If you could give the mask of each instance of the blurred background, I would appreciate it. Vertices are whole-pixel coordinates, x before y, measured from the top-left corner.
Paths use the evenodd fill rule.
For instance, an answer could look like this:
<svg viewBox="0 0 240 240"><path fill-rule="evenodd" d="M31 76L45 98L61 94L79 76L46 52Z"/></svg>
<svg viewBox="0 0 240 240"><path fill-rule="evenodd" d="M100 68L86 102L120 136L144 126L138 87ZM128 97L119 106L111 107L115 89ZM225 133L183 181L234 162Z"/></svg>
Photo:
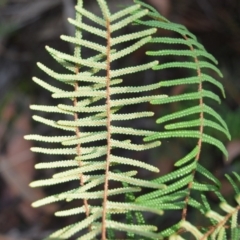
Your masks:
<svg viewBox="0 0 240 240"><path fill-rule="evenodd" d="M48 105L51 100L50 94L31 80L33 76L41 77L42 75L35 62L41 62L52 69L58 70L58 64L49 56L44 47L48 45L58 50L68 53L72 51L71 45L60 40L59 36L63 34L74 35L74 29L65 21L69 17L74 18L74 1L70 0L0 0L0 240L36 240L41 239L54 229L71 223L74 219L54 219L53 212L60 207L56 204L38 209L31 208L30 203L52 192L47 189L32 189L28 187L29 182L37 178L52 176L52 170L46 170L40 174L34 170L34 163L45 160L43 155L37 156L28 150L34 144L24 140L23 136L30 133L46 134L50 131L48 127L33 122L31 118L32 114L28 108L31 103ZM226 173L240 170L240 0L183 0L179 1L169 0L144 0L159 10L160 13L172 21L185 25L218 60L220 69L225 76L221 80L225 88L227 97L217 109L229 126L233 138L230 142L221 136L218 137L226 144L229 154L228 163L219 151L211 147L207 147L203 157L207 167L223 182L223 191L224 196L229 196L234 193L222 176ZM163 174L172 170L174 161L180 157L183 152L188 150L188 145L177 139L172 141L171 145L164 143L158 158L157 165ZM114 11L124 5L132 4L132 0L109 0L110 8ZM90 11L97 12L96 0L86 0L85 4ZM144 62L144 53L138 52L127 61ZM178 94L184 91L185 86L168 89L168 94ZM146 78L145 83L156 82L155 75L149 74ZM158 116L166 112L162 108L154 106L154 110ZM173 111L182 107L178 104L172 104L167 110ZM177 77L178 71L170 73L172 79ZM163 73L164 78L170 74Z"/></svg>

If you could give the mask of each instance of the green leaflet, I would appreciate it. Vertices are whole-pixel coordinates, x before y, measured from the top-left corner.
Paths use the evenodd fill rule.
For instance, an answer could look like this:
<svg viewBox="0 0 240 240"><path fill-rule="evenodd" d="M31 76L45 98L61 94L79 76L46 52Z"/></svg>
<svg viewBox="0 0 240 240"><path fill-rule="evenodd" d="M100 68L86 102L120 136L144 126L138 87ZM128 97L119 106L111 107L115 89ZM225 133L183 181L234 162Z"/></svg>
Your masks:
<svg viewBox="0 0 240 240"><path fill-rule="evenodd" d="M114 86L111 90L111 94L133 93L137 93L142 92L153 90L159 88L159 84L157 83L155 84L147 85L143 86L129 87L121 87L115 88Z"/></svg>
<svg viewBox="0 0 240 240"><path fill-rule="evenodd" d="M141 46L143 46L144 45L150 41L151 37L147 37L145 38L144 38L135 43L129 47L124 49L124 50L119 51L113 54L112 54L111 58L111 62L118 59L130 54L131 53L138 49L140 45Z"/></svg>
<svg viewBox="0 0 240 240"><path fill-rule="evenodd" d="M173 96L166 98L156 99L151 101L152 104L163 104L175 102L186 101L191 101L196 99L200 99L206 97L206 98L210 98L216 101L220 104L221 101L219 97L215 94L210 91L206 90L202 90L201 92L195 93L186 93L175 96Z"/></svg>
<svg viewBox="0 0 240 240"><path fill-rule="evenodd" d="M105 21L101 18L92 13L81 7L77 5L75 8L77 12L79 12L82 16L86 17L96 23L104 27L105 25Z"/></svg>
<svg viewBox="0 0 240 240"><path fill-rule="evenodd" d="M74 145L84 143L93 142L101 140L106 138L107 133L105 132L98 132L94 133L82 134L81 138L79 138L75 137L71 139L67 139L62 141L62 145L65 146Z"/></svg>
<svg viewBox="0 0 240 240"><path fill-rule="evenodd" d="M168 55L181 56L186 56L193 57L193 58L201 56L207 58L213 62L213 63L217 64L217 62L215 58L210 54L203 50L193 50L195 51L187 50L174 50L168 49L170 50L166 50L152 51L147 52L147 55L154 56L164 56Z"/></svg>
<svg viewBox="0 0 240 240"><path fill-rule="evenodd" d="M102 45L97 44L92 42L81 39L76 39L75 37L71 37L62 35L61 38L62 40L73 43L79 45L87 47L101 53L102 54L106 53L106 47ZM79 59L67 54L59 54L59 58L61 56L62 59L67 60L71 62L75 62L81 64L81 63ZM90 63L91 62L94 64L98 64L93 61L89 61L89 65ZM82 63L88 64L83 60L82 61L81 59ZM102 65L96 65L92 67L100 66L104 66ZM89 67L91 67L90 65Z"/></svg>
<svg viewBox="0 0 240 240"><path fill-rule="evenodd" d="M155 188L158 189L167 188L165 187L167 186L156 183L143 180L130 177L125 176L121 174L109 173L109 179L112 180L123 182L127 183L132 185L139 186L147 187L155 189Z"/></svg>
<svg viewBox="0 0 240 240"><path fill-rule="evenodd" d="M197 76L185 78L170 80L162 81L158 84L163 87L167 87L174 86L182 84L196 84L201 82L202 80L203 82L205 81L213 84L218 87L221 91L224 97L225 97L225 93L222 84L216 81L215 79L208 75L204 74L202 74L200 79L198 76Z"/></svg>
<svg viewBox="0 0 240 240"><path fill-rule="evenodd" d="M204 134L200 134L200 132L191 130L187 130L189 131L174 131L162 132L158 132L152 135L145 138L144 137L144 141L150 141L158 139L170 138L174 137L189 138L197 138L197 139L201 138L203 142L205 142L211 144L215 146L220 149L227 158L228 154L228 153L224 145L220 141L215 138L210 136L211 135Z"/></svg>
<svg viewBox="0 0 240 240"><path fill-rule="evenodd" d="M151 193L147 194L141 196L136 199L137 202L145 202L150 199L158 198L158 201L162 202L161 201L161 196L171 193L177 190L178 189L182 188L182 187L187 185L191 180L192 182L192 177L193 176L189 175L185 177L172 184L168 185L169 186L165 189L160 191L158 190Z"/></svg>
<svg viewBox="0 0 240 240"><path fill-rule="evenodd" d="M183 209L185 204L184 205L184 201L182 201L182 202L178 200L176 203L163 203L162 201L154 200L149 200L149 201L145 203L140 203L145 205L146 205L146 206L154 208L154 207L159 208L161 208L163 210L179 210Z"/></svg>
<svg viewBox="0 0 240 240"><path fill-rule="evenodd" d="M197 209L198 209L203 215L205 211L203 209L203 205L199 202L192 198L190 198L189 201L189 205Z"/></svg>
<svg viewBox="0 0 240 240"><path fill-rule="evenodd" d="M164 230L163 232L162 230L162 235L165 237L169 236L175 233L180 228L179 223L178 223L174 225L169 228Z"/></svg>
<svg viewBox="0 0 240 240"><path fill-rule="evenodd" d="M148 96L136 98L126 99L116 100L112 100L112 106L114 107L118 106L122 106L125 102L126 105L134 104L137 104L142 102L151 101L152 99L159 98L161 99L164 98L168 97L165 95L158 95L156 96Z"/></svg>
<svg viewBox="0 0 240 240"><path fill-rule="evenodd" d="M214 191L218 189L214 186L209 184L203 184L195 182L193 182L193 183L192 189L198 190L202 192L203 191Z"/></svg>
<svg viewBox="0 0 240 240"><path fill-rule="evenodd" d="M110 29L111 33L113 33L115 31L119 30L124 27L130 24L136 20L139 19L144 16L147 15L148 11L149 10L143 10L138 12L137 12L134 14L129 16L124 19L119 21L119 22L112 25Z"/></svg>
<svg viewBox="0 0 240 240"><path fill-rule="evenodd" d="M36 208L37 207L44 206L44 205L60 201L65 200L61 198L60 198L58 194L57 194L47 197L44 198L36 201L32 203L32 207ZM72 191L68 191L69 193Z"/></svg>
<svg viewBox="0 0 240 240"><path fill-rule="evenodd" d="M187 68L191 69L198 70L198 68L205 68L210 69L214 71L221 77L223 77L219 69L212 64L208 62L204 61L199 61L198 64L191 62L172 62L163 64L156 66L153 67L154 70L160 70L170 68Z"/></svg>
<svg viewBox="0 0 240 240"><path fill-rule="evenodd" d="M149 164L133 159L121 157L116 156L112 155L110 161L112 163L116 163L126 165L135 166L141 168L146 169L153 172L159 172L159 169ZM61 160L63 161L59 161L47 163L39 163L35 165L36 170L37 169L52 168L74 167L72 166L77 167L78 165L78 160ZM87 154L81 157L83 158L80 159L85 160L90 159L94 159L94 157L101 156L100 154L101 152L99 153ZM84 166L84 161L83 164Z"/></svg>
<svg viewBox="0 0 240 240"><path fill-rule="evenodd" d="M128 7L117 12L111 15L110 18L111 21L116 21L116 20L125 16L132 13L133 12L140 8L140 5L134 5L129 7Z"/></svg>
<svg viewBox="0 0 240 240"><path fill-rule="evenodd" d="M145 130L136 129L132 128L122 127L118 127L112 126L111 128L111 132L117 134L123 134L130 135L143 136L150 135L154 133L153 131Z"/></svg>
<svg viewBox="0 0 240 240"><path fill-rule="evenodd" d="M225 176L231 184L236 194L238 195L240 192L239 188L233 180L228 174L225 174Z"/></svg>
<svg viewBox="0 0 240 240"><path fill-rule="evenodd" d="M79 207L68 210L59 211L55 213L55 216L63 217L67 216L74 215L82 213L86 212L85 211L84 206L80 207ZM100 208L98 207L89 206L89 207L91 210L91 212L96 212L100 210Z"/></svg>
<svg viewBox="0 0 240 240"><path fill-rule="evenodd" d="M104 105L96 106L84 107L78 106L74 107L76 106L72 106L60 104L59 103L58 108L61 108L59 109L67 111L72 112L81 112L79 113L83 112L87 113L98 112L103 112L105 110Z"/></svg>
<svg viewBox="0 0 240 240"><path fill-rule="evenodd" d="M26 135L23 137L27 140L31 140L40 141L54 143L52 142L59 143L60 143L64 141L69 140L73 138L72 136L57 136L49 137L38 135Z"/></svg>
<svg viewBox="0 0 240 240"><path fill-rule="evenodd" d="M56 106L52 106L36 105L30 105L30 109L33 110L39 111L52 113L56 113L67 114L72 115L72 112L62 110Z"/></svg>
<svg viewBox="0 0 240 240"><path fill-rule="evenodd" d="M103 161L99 162L101 161L97 162L89 162L91 163L86 165L84 164L80 169L79 167L69 170L54 174L53 177L54 178L59 178L67 176L69 176L81 173L88 172L96 171L100 169L104 169L104 163Z"/></svg>
<svg viewBox="0 0 240 240"><path fill-rule="evenodd" d="M178 167L186 163L196 157L199 151L199 146L196 146L192 151L182 158L177 161L174 165Z"/></svg>
<svg viewBox="0 0 240 240"><path fill-rule="evenodd" d="M130 150L141 151L157 147L158 146L160 146L160 142L158 141L153 142L148 144L134 144L126 142L126 141L124 142L112 139L111 142L112 146L114 147L126 149Z"/></svg>
<svg viewBox="0 0 240 240"><path fill-rule="evenodd" d="M55 92L53 93L59 92L63 93L64 91L60 89L50 85L50 84L47 83L36 77L33 77L32 80L39 85L44 88L51 92Z"/></svg>
<svg viewBox="0 0 240 240"><path fill-rule="evenodd" d="M111 46L117 45L117 44L132 40L137 39L141 37L144 37L149 35L155 33L157 29L156 28L152 28L152 29L141 31L135 33L127 34L120 36L115 37L111 39Z"/></svg>
<svg viewBox="0 0 240 240"><path fill-rule="evenodd" d="M32 183L28 186L35 188L34 187L46 186L50 186L55 185L61 183L67 182L75 180L78 180L79 179L79 175L77 173L75 176L73 175L60 178L52 179L53 178L48 179L35 181L31 182Z"/></svg>
<svg viewBox="0 0 240 240"><path fill-rule="evenodd" d="M156 37L151 40L151 43L156 43L173 44L180 44L185 45L189 47L193 46L199 48L197 49L205 50L204 46L198 42L192 39L175 38L165 37Z"/></svg>
<svg viewBox="0 0 240 240"><path fill-rule="evenodd" d="M196 170L203 175L212 181L219 187L221 186L221 184L219 180L209 171L198 163L197 162L197 166Z"/></svg>
<svg viewBox="0 0 240 240"><path fill-rule="evenodd" d="M210 107L204 104L201 106L190 107L184 110L179 111L175 113L170 114L160 118L157 121L157 123L162 123L171 120L183 117L190 115L191 115L202 112L205 113L206 113L212 116L221 123L224 128L227 129L228 129L227 125L226 124L220 115L214 110Z"/></svg>
<svg viewBox="0 0 240 240"><path fill-rule="evenodd" d="M66 194L64 193L60 195L60 198L65 199L69 198L72 199L102 199L102 198L104 191L96 191L94 192L82 192L68 193ZM111 196L128 193L131 192L139 192L142 190L139 188L129 187L127 188L118 188L112 189L108 191L108 195Z"/></svg>
<svg viewBox="0 0 240 240"><path fill-rule="evenodd" d="M56 124L58 123L52 120L46 119L42 117L34 115L33 118L34 120L42 123L46 125L61 129L67 131L74 131L76 130L72 127L68 127L62 126L58 124Z"/></svg>
<svg viewBox="0 0 240 240"><path fill-rule="evenodd" d="M60 74L53 71L47 67L40 63L37 64L39 68L51 77L61 82L63 82L67 84L76 81L82 81L89 82L100 83L107 79L106 78L97 76L92 76L88 74L90 73L84 73L84 72L80 74ZM91 62L89 62L88 65L91 65ZM104 67L101 64L100 68ZM64 56L68 54L63 54L63 56ZM63 57L61 56L60 56L58 57ZM67 59L67 56L66 57Z"/></svg>
<svg viewBox="0 0 240 240"><path fill-rule="evenodd" d="M76 65L75 67L74 63L71 63L65 60L64 61L64 56L69 57L71 57L71 55L64 53L63 53L52 48L48 46L46 46L46 49L52 57L64 67L70 71L76 74ZM88 61L99 61L107 58L105 53L102 54L97 54L91 57L87 58ZM91 68L87 71L83 73L91 75L98 72L100 71L93 68ZM116 52L115 48L110 51L112 53ZM76 57L80 57L81 56L77 56L73 55ZM77 49L78 49L77 45L76 48ZM79 37L80 39L82 38L80 37ZM68 67L71 66L70 68ZM60 57L57 57L58 56Z"/></svg>
<svg viewBox="0 0 240 240"><path fill-rule="evenodd" d="M58 148L43 148L37 147L33 147L32 146L31 151L41 153L53 155L75 155L76 153L76 148L64 148L66 149ZM82 148L82 153L85 154L90 153L95 149L93 148Z"/></svg>
<svg viewBox="0 0 240 240"><path fill-rule="evenodd" d="M153 238L162 239L162 236L159 234L153 233L149 231L156 231L157 229L155 226L141 225L140 226L136 225L129 225L107 220L106 223L108 227L119 231L126 231L134 233L138 235L143 236L150 238Z"/></svg>
<svg viewBox="0 0 240 240"><path fill-rule="evenodd" d="M56 233L53 233L48 237L53 238L63 238L67 239L74 235L74 234L82 229L83 229L92 223L96 220L101 217L101 210L99 210L99 211L90 216L84 220L76 224L73 224L55 232Z"/></svg>
<svg viewBox="0 0 240 240"><path fill-rule="evenodd" d="M97 235L101 233L101 227L98 225L96 225L94 230L91 230L93 231L86 233L88 234L85 234L78 238L78 240L89 240L94 239Z"/></svg>
<svg viewBox="0 0 240 240"><path fill-rule="evenodd" d="M173 209L180 206L178 205L182 205L182 202L179 202L179 200L184 198L184 197L187 193L186 189L185 191L179 191L169 194L171 195L166 195L162 196L159 198L151 199L145 202L141 202L141 205L148 206L156 207L159 208L159 206L163 206L162 204L166 204L164 205L165 209L166 209L166 206L172 207L172 209ZM181 204L178 204L179 203Z"/></svg>
<svg viewBox="0 0 240 240"><path fill-rule="evenodd" d="M96 35L97 36L101 37L106 38L106 32L102 30L98 29L100 28L93 27L82 22L79 22L70 18L68 18L69 23L77 27L78 28L88 32Z"/></svg>
<svg viewBox="0 0 240 240"><path fill-rule="evenodd" d="M61 160L63 161L58 161L47 163L39 163L35 165L35 168L37 169L41 169L56 168L69 167L76 166L74 167L78 166L78 162L75 160Z"/></svg>
<svg viewBox="0 0 240 240"><path fill-rule="evenodd" d="M182 35L186 35L191 38L195 40L196 40L196 37L191 33L185 29L179 28L179 25L171 23L167 23L159 21L151 21L153 20L148 21L144 21L138 20L137 23L147 26L153 27L157 27L171 31L177 32L178 33Z"/></svg>
<svg viewBox="0 0 240 240"><path fill-rule="evenodd" d="M156 213L162 215L163 213L163 211L162 211L157 208L153 209L155 208L144 207L146 206L137 205L132 203L125 203L111 202L109 201L107 205L108 208L111 209L118 210L116 209L123 210L139 211L143 211Z"/></svg>
<svg viewBox="0 0 240 240"><path fill-rule="evenodd" d="M174 171L159 178L152 180L155 182L159 183L163 183L176 179L174 178L178 178L185 175L189 173L194 169L196 168L196 163L193 161L192 163L175 171Z"/></svg>
<svg viewBox="0 0 240 240"><path fill-rule="evenodd" d="M157 14L157 15L162 17L158 12L158 11L151 6L143 2L138 0L134 0L134 2L141 5L142 6L144 6L144 8L148 9L152 12L156 14ZM169 21L167 19L164 20Z"/></svg>
<svg viewBox="0 0 240 240"><path fill-rule="evenodd" d="M114 70L110 71L110 77L112 78L117 77L128 74L135 72L143 71L153 67L157 65L158 65L159 62L158 61L154 61L146 64L139 65L134 67L130 67L118 70Z"/></svg>
<svg viewBox="0 0 240 240"><path fill-rule="evenodd" d="M155 172L159 172L159 169L158 168L151 165L147 163L142 162L134 159L127 158L111 155L110 162L114 163L118 163L121 164L119 163L126 165L130 165L138 167L149 170L150 171Z"/></svg>
<svg viewBox="0 0 240 240"><path fill-rule="evenodd" d="M193 234L194 235L196 239L200 239L204 236L203 235L197 228L197 227L194 226L190 223L186 221L182 221L180 224L181 228L182 227Z"/></svg>
<svg viewBox="0 0 240 240"><path fill-rule="evenodd" d="M193 120L189 121L179 122L175 124L171 124L165 125L165 129L170 129L168 130L183 128L189 128L203 125L204 126L210 127L218 130L225 134L230 141L231 139L231 137L229 132L228 129L224 129L223 127L216 123L210 120L206 120L205 118L202 122L200 119L196 119L198 120Z"/></svg>
<svg viewBox="0 0 240 240"><path fill-rule="evenodd" d="M65 98L82 97L103 97L101 98L105 97L105 91L92 91L92 89L88 87L89 88L83 87L78 89L80 90L76 92L67 92L60 94L56 93L51 96L54 98Z"/></svg>

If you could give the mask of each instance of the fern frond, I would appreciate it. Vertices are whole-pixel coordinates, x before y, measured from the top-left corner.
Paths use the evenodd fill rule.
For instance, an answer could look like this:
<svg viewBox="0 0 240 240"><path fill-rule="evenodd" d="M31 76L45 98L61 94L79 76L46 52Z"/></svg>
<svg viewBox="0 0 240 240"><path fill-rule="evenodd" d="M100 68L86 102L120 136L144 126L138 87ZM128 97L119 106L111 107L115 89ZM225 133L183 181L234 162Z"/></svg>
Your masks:
<svg viewBox="0 0 240 240"><path fill-rule="evenodd" d="M164 184L144 180L136 177L137 171L115 173L116 167L120 165L128 165L135 168L141 168L155 172L159 172L158 168L141 161L112 154L112 149L125 149L135 151L142 151L159 146L161 142L155 141L148 143L135 143L128 139L120 141L115 135L133 135L143 137L150 135L153 131L118 126L119 122L150 117L154 114L149 111L122 113L116 113L121 109L130 105L148 102L157 98L166 98L166 95L142 96L138 93L159 89L159 83L138 87L119 85L125 75L140 72L151 69L160 63L156 60L148 62L141 65L134 65L121 69L111 69L111 63L133 53L151 41L152 35L156 33L156 28L146 28L141 31L137 31L121 36L112 37L112 33L124 28L134 21L139 20L148 14L150 10L142 9L140 5L133 5L114 14L111 13L105 0L97 0L102 13L103 17L96 16L83 8L83 1L79 1L76 8L77 12L76 20L69 19L70 23L76 26L76 33L74 37L61 36L61 40L75 44L74 55L63 53L47 46L46 49L55 60L69 72L65 73L58 73L41 63L37 64L40 69L52 78L73 87L73 90L65 91L54 87L37 78L33 78L39 85L51 92L53 98L62 100L69 99L73 102L71 106L64 102L55 106L31 105L32 110L44 112L51 112L72 115L74 119L59 119L54 121L50 119L34 115L33 119L44 124L61 130L70 131L74 135L62 136L55 136L27 135L26 139L35 141L61 144L61 148L33 147L32 151L45 154L64 155L71 155L71 160L64 160L37 164L36 168L40 169L47 168L59 168L60 172L53 174L52 178L39 180L32 182L31 187L49 186L80 179L80 187L48 197L33 203L35 207L59 201L69 201L82 198L84 207L78 209L78 213L85 213L86 218L74 224L53 233L49 238L70 238L78 232L88 230L80 239L92 239L102 232L102 239L106 239L106 232L118 229L125 231L127 235L147 237L161 236L152 232L157 228L145 225L140 212L149 211L159 214L163 211L155 208L133 203L126 204L122 203L116 203L110 200L111 196L126 195L141 191L141 188L160 189L166 188ZM136 213L137 225L132 226L115 220L114 214L129 214ZM84 31L107 40L107 44L101 44L83 38ZM97 53L91 57L83 58L81 54L82 48L90 49ZM123 187L109 188L109 182L123 183ZM84 17L94 22L97 26L90 26L81 21ZM118 46L125 41L134 41L129 46L122 49ZM74 213L71 209L65 213L56 213L60 216ZM99 146L94 144L103 140L108 140ZM130 92L132 97L121 97ZM94 199L95 206L88 204ZM117 96L112 100L112 94ZM95 188L102 186L102 190ZM96 175L99 171L102 174ZM101 129L105 126L106 130Z"/></svg>
<svg viewBox="0 0 240 240"><path fill-rule="evenodd" d="M44 136L37 134L26 135L24 139L54 144L54 146L41 146L30 148L34 152L52 155L60 155L57 161L38 163L36 169L59 168L49 179L40 179L31 183L30 187L51 186L76 180L80 185L70 190L46 197L33 203L34 207L61 201L74 201L79 203L79 207L56 212L55 216L62 217L79 214L78 221L51 234L48 239L73 239L91 240L100 238L104 240L117 238L117 232L122 230L129 239L182 239L180 235L183 229L190 232L197 240L208 236L212 239L227 239L229 232L226 228L226 224L231 225L231 238L238 235L237 215L240 201L238 183L231 177L226 175L237 195L236 200L238 204L235 208L227 203L219 191L220 181L200 163L203 143L216 147L226 156L228 154L223 142L210 131L206 133L207 128L223 134L229 139L231 138L227 125L219 114L209 105L210 101L221 103L220 97L210 89L205 88L212 85L225 96L223 85L209 73L222 78L222 74L216 65L217 61L197 40L194 34L190 33L184 26L170 22L149 5L138 0L135 4L112 14L106 0L96 0L103 16L98 16L85 9L82 0L77 0L76 19L68 19L69 23L76 27L75 36L61 36L62 40L75 46L74 53L64 53L47 46L46 49L55 61L65 69L64 73L57 72L41 63L36 64L50 78L67 85L67 90L56 87L34 76L33 81L51 93L53 98L62 101L55 106L31 105L32 110L48 113L57 113L58 120L53 120L48 116L32 116L35 121L68 133L55 136ZM192 149L174 164L177 169L172 172L149 181L137 176L139 168L157 173L159 169L147 162L121 155L123 149L130 151L144 151L157 147L161 144L160 139L177 138L187 139L192 138L196 141ZM134 108L140 104L149 102L154 105L167 104L178 102L188 103L185 108L158 118L157 123L162 124L165 130L140 129L128 125L129 121L153 117L154 112L141 110L135 111ZM181 68L186 76L145 85L131 86L125 82L125 75L133 76L146 70L155 71L167 70ZM156 226L148 225L145 221L143 213L148 212L159 215L163 214L163 210L182 211L182 216L178 223L165 230L159 232ZM146 46L154 46L146 52L148 59L144 64L131 64L121 69L115 62ZM188 207L197 208L212 225L210 230L203 227L199 229L188 221ZM226 214L216 213L206 199L204 192L215 192L221 203L221 207ZM185 93L174 96L162 94L161 88L185 85L191 89ZM176 33L179 37L158 37L158 28ZM124 29L133 23L132 32L120 36L117 31ZM83 57L82 49L89 51L90 57ZM163 62L161 58L169 60L169 56L175 60L171 62ZM126 165L131 169L127 171L119 171ZM167 48L159 50L159 44L165 44ZM239 182L240 176L234 172L234 176ZM96 43L96 36L104 41ZM182 49L175 49L174 45L181 45ZM93 37L86 40L84 33ZM123 43L128 43L128 47L123 47ZM60 156L70 155L69 159ZM147 194L142 192L147 188ZM80 233L81 237L75 238ZM126 202L121 201L125 197ZM126 107L130 110L125 112Z"/></svg>
<svg viewBox="0 0 240 240"><path fill-rule="evenodd" d="M197 239L201 239L204 235L191 224L186 221L188 205L200 206L202 205L192 198L192 191L202 192L207 191L218 192L220 184L216 178L200 164L202 147L204 142L215 146L227 157L228 153L222 142L218 138L205 133L206 126L221 132L229 139L231 138L228 128L220 115L207 104L209 100L213 100L219 103L221 102L219 96L211 91L205 89L205 82L210 83L220 89L224 97L225 96L223 87L216 79L209 75L209 71L222 78L222 72L214 65L218 63L215 58L205 50L203 46L197 42L196 37L188 31L185 27L178 24L174 24L167 20L151 7L141 1L137 1L143 8L147 7L150 11L148 15L151 20L139 20L135 21L137 24L154 28L163 29L177 33L181 37L173 38L169 37L165 38L159 37L153 37L150 43L154 46L154 50L148 51L147 54L151 57L158 60L160 57L171 56L175 57L173 61L159 64L153 67L153 70L158 70L177 68L181 68L188 74L187 77L170 80L165 80L159 83L162 87L167 87L183 85L191 86L191 92L159 99L155 99L149 102L154 105L167 104L188 101L188 107L182 110L171 113L161 117L157 120L157 124L163 124L166 131L153 133L144 138L144 141L154 141L166 138L195 138L197 141L193 149L185 156L174 164L178 169L157 179L153 180L168 185L167 189L161 191L156 190L141 196L136 199L137 202L152 204L157 205L161 208L162 202L161 197L168 196L166 204L171 203L171 196L180 191L187 190L184 200L184 207L182 207L182 217L180 223L173 228L170 228L166 236L170 237L175 235L179 236L178 232L182 227L191 232ZM185 45L186 49L180 50L172 49L158 50L158 43L169 45L178 44ZM211 181L211 184L200 182L196 176L196 172L200 173L204 177ZM179 56L187 58L187 61L178 61ZM226 233L220 229L221 237ZM187 71L187 69L195 70L195 74L191 71ZM177 209L173 206L169 205L172 210ZM195 84L196 90L192 90ZM209 115L214 119L208 119ZM172 184L170 180L175 180ZM182 118L188 118L183 121ZM198 118L195 117L198 113Z"/></svg>

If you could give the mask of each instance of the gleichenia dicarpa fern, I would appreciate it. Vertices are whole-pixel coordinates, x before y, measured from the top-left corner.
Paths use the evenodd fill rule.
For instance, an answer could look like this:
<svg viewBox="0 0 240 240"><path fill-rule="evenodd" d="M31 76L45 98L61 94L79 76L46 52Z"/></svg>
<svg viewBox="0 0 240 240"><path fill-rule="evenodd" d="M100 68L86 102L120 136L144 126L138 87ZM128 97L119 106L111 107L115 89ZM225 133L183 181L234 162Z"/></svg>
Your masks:
<svg viewBox="0 0 240 240"><path fill-rule="evenodd" d="M210 90L205 89L205 83L214 85L224 94L222 84L208 74L223 76L216 66L217 62L184 26L170 22L159 14L156 10L143 2L139 1L115 13L111 13L106 0L96 0L103 16L98 16L85 9L82 0L78 0L76 8L76 19L69 19L70 24L76 27L76 36L61 36L62 40L72 43L75 47L73 55L60 52L50 47L45 47L51 56L67 70L67 74L59 74L41 63L37 66L52 78L66 85L66 89L57 88L34 76L33 80L51 93L54 99L71 100L71 104L61 104L54 106L31 105L32 110L71 116L72 120L64 118L55 121L34 115L34 120L68 133L61 136L27 135L25 139L60 144L60 148L33 147L32 151L39 153L67 156L62 160L51 162L43 162L36 165L36 169L58 168L57 172L49 179L38 180L31 183L31 187L50 186L71 181L78 181L78 187L45 198L32 203L36 207L59 201L77 201L79 207L54 213L59 217L79 214L79 221L52 233L47 239L117 239L119 231L125 233L125 239L185 239L185 233L196 239L239 239L240 233L237 220L240 198L238 184L240 177L235 171L232 176L226 176L236 192L236 205L230 206L220 192L220 182L211 172L201 165L201 152L203 143L214 145L227 157L227 152L222 142L205 132L206 127L221 132L230 140L230 136L227 126L221 117L208 103L212 101L220 102L220 98ZM120 155L119 149L126 149L130 151L143 151L158 147L163 138L190 138L197 143L186 155L175 163L176 170L156 179L141 179L137 177L137 170L141 168L153 172L159 172L158 168L148 163L148 159L143 161ZM157 119L157 124L164 124L165 131L158 131L138 129L127 123L134 119L151 118L154 113L150 111L132 112L124 113L123 109L131 105L146 103L157 105L183 101L190 103L185 108ZM137 72L150 71L157 71L178 68L188 69L188 77L168 80L159 79L154 83L142 87L134 77ZM169 211L182 211L182 216L173 226L161 231L145 219L144 212L159 215ZM153 50L146 51L149 61L142 65L132 65L122 69L112 66L115 61L135 52L144 46L146 48L154 46ZM151 94L160 88L179 85L192 85L191 92L173 96ZM208 202L206 192L214 192L218 199L223 212L216 212ZM203 217L202 226L194 226L194 219L188 220L188 208L195 209ZM186 57L187 61L160 62L162 56ZM175 32L177 37L161 37L157 34L158 28ZM135 86L125 85L125 75L129 75L137 81ZM127 27L131 25L132 32L124 35L118 35L118 31ZM84 49L92 49L92 57L84 58L82 54ZM142 144L131 142L131 136L136 136L143 140ZM97 38L102 38L104 45L93 41ZM84 31L93 37L84 40ZM121 49L123 42L129 42L129 46ZM127 165L128 171L122 171L121 165ZM85 24L84 19L94 24ZM132 96L124 99L125 94ZM176 46L183 46L177 51ZM164 50L158 46L165 46Z"/></svg>

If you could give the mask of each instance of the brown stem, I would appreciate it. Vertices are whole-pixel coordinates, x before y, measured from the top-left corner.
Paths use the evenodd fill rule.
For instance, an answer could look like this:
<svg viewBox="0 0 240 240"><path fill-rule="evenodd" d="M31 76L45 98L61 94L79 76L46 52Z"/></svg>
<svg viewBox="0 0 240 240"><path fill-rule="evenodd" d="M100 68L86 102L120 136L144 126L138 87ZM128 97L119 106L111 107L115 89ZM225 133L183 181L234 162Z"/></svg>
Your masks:
<svg viewBox="0 0 240 240"><path fill-rule="evenodd" d="M202 143L202 138L204 126L203 125L204 118L203 109L203 99L201 96L199 100L199 105L200 105L202 109L200 113L200 121L201 121L199 129L200 136L197 144L199 148L199 150L195 159L196 162L199 161L201 151ZM192 188L193 180L191 182L189 182L187 189L188 189L188 193L185 199L185 206L182 211L182 220L186 220L188 203L189 201L190 193ZM199 66L199 62L197 57L194 57L194 60L196 64L197 68L197 76L199 77L200 81L199 85L198 90L201 94L202 90L202 81L201 70ZM194 169L191 174L192 174L192 179L194 179L194 178L196 171L195 169ZM194 52L194 49L192 45L190 46L190 50ZM183 36L185 40L188 40L187 36Z"/></svg>
<svg viewBox="0 0 240 240"><path fill-rule="evenodd" d="M236 207L233 211L226 215L226 217L216 225L209 230L209 231L204 234L204 236L199 240L204 240L208 239L208 236L212 234L217 228L226 222L227 222L230 217L235 213L240 210L240 206Z"/></svg>
<svg viewBox="0 0 240 240"><path fill-rule="evenodd" d="M83 201L85 207L85 211L86 217L88 217L90 212L87 200L85 198ZM79 142L76 147L77 156L80 157L81 157L81 145ZM80 174L79 177L80 182L80 186L82 186L84 185L84 181L83 174ZM75 130L75 134L76 132L77 139L80 139L80 131L79 127L76 127ZM77 98L75 97L73 100L73 106L76 107L78 102ZM75 82L74 85L74 91L78 91L78 82ZM75 111L74 113L74 120L77 121L78 121L78 115ZM80 159L78 162L79 167L81 168L82 166L82 162ZM76 75L79 71L79 69L77 66L76 69Z"/></svg>
<svg viewBox="0 0 240 240"><path fill-rule="evenodd" d="M111 38L110 27L110 23L109 19L106 20L107 34L107 47L106 74L106 101L107 121L107 149L106 162L105 177L104 190L103 203L102 224L102 240L106 240L106 225L105 220L106 222L107 207L108 187L109 170L110 164L111 144L111 109L110 88L110 51L111 47L110 42Z"/></svg>

